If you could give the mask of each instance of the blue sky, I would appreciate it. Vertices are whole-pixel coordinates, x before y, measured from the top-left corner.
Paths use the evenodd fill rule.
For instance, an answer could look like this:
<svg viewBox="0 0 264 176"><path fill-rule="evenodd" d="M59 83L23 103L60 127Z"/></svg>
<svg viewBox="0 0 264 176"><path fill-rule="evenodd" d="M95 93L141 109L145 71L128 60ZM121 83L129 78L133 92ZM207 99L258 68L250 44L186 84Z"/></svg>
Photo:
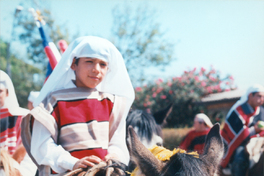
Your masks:
<svg viewBox="0 0 264 176"><path fill-rule="evenodd" d="M257 83L264 84L264 1L256 0L156 0L131 0L126 2L132 6L136 6L139 4L147 4L156 10L158 18L155 20L161 25L161 29L167 32L165 37L175 42L175 55L177 60L172 62L163 72L157 71L154 67L147 70L148 74L155 75L156 78L167 78L181 75L184 70L203 67L209 69L212 64L216 70L221 71L221 76L224 77L229 74L233 75L235 82L239 89L246 89L252 84ZM44 5L50 9L55 20L60 24L67 24L70 33L75 34L78 30L81 35L98 35L109 39L111 38L112 16L112 10L115 5L124 2L120 0L99 0L95 1L89 0L46 0ZM8 40L10 37L11 23L14 10L20 1L18 0L0 0L0 36ZM40 6L45 1L38 1Z"/></svg>

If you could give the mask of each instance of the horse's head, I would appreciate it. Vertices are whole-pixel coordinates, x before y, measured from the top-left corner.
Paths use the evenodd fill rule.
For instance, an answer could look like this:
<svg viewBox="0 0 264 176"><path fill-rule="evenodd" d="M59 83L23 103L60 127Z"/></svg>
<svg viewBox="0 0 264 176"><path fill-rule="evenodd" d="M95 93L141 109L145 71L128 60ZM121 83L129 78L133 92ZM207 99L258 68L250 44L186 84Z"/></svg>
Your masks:
<svg viewBox="0 0 264 176"><path fill-rule="evenodd" d="M162 132L161 126L170 113L172 109L172 104L169 105L169 106L164 109L161 110L154 113L153 115L143 110L137 110L139 109L132 110L130 111L126 120L126 129L128 129L128 126L132 126L140 140L143 144L145 146L148 148L153 146L154 145L163 145Z"/></svg>
<svg viewBox="0 0 264 176"><path fill-rule="evenodd" d="M217 172L219 164L222 158L224 150L223 142L220 133L220 125L216 123L210 131L207 136L204 150L204 154L197 158L192 155L184 153L177 153L170 157L170 160L165 162L159 160L141 143L132 127L128 127L129 147L131 159L135 162L139 169L137 173L141 173L139 175L151 176L155 175L160 176L176 176L174 175L183 176L212 176Z"/></svg>

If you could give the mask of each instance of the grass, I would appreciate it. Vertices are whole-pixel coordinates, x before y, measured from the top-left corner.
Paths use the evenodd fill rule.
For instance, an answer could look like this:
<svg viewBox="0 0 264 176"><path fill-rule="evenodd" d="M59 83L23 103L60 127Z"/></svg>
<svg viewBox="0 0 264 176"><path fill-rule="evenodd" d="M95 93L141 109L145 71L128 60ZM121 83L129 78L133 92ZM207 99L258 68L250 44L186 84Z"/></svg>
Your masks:
<svg viewBox="0 0 264 176"><path fill-rule="evenodd" d="M191 129L192 128L188 128L187 127L183 128L166 128L162 129L163 133L163 141L164 139L163 143L164 147L171 150L179 146L179 145L182 140L187 134Z"/></svg>

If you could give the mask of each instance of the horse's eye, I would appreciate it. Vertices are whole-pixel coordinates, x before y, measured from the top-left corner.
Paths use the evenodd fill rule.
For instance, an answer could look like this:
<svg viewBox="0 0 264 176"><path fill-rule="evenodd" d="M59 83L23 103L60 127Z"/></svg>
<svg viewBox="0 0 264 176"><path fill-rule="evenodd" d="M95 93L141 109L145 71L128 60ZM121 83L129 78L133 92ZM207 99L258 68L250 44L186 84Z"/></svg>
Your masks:
<svg viewBox="0 0 264 176"><path fill-rule="evenodd" d="M157 146L163 146L162 143L156 143Z"/></svg>

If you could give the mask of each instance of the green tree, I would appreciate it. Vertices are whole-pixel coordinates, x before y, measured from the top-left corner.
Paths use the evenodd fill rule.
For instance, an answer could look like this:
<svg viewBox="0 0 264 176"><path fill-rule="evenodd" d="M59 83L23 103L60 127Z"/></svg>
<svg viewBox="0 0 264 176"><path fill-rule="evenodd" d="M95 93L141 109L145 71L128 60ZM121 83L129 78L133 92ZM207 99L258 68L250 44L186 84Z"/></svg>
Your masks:
<svg viewBox="0 0 264 176"><path fill-rule="evenodd" d="M26 63L21 59L17 58L14 54L11 53L11 55L10 59L12 67L11 68L12 80L18 100L20 106L27 108L27 99L30 91L34 90L39 91L43 83L43 78L34 79L34 77L38 77L39 73L42 71L38 68ZM6 55L7 43L3 41L0 38L0 49L1 53L0 58L0 69L4 71L6 70L7 63L6 60Z"/></svg>
<svg viewBox="0 0 264 176"><path fill-rule="evenodd" d="M168 64L174 59L173 54L174 48L174 44L170 43L166 38L165 40L164 34L160 28L160 24L155 21L157 15L155 11L150 9L146 6L139 6L134 9L128 6L124 5L125 6L116 6L113 10L113 26L112 30L113 34L113 41L123 56L126 66L133 83L139 84L146 80L146 76L144 71L146 67L155 66L160 66L161 69Z"/></svg>
<svg viewBox="0 0 264 176"><path fill-rule="evenodd" d="M21 13L18 22L22 29L22 31L19 35L19 38L22 43L27 45L28 47L27 46L28 59L33 61L35 63L42 65L43 74L44 73L46 73L46 68L48 61L47 57L44 51L43 45L42 44L42 40L34 19L32 15L28 12L24 13ZM60 26L56 24L54 18L53 20L52 15L50 11L46 9L41 9L40 12L41 12L41 16L45 22L46 23L43 27L47 38L48 39L56 44L58 41L62 39L69 43L70 39L69 38L68 28Z"/></svg>
<svg viewBox="0 0 264 176"><path fill-rule="evenodd" d="M199 72L195 69L189 71L185 71L180 77L175 77L170 79L166 81L159 79L154 83L150 83L142 87L135 87L136 95L135 100L132 106L134 108L143 109L147 109L151 112L155 112L157 109L161 109L165 107L170 103L174 103L172 112L167 120L167 127L175 127L192 126L193 118L197 113L202 112L206 113L206 109L202 106L198 106L195 102L200 101L202 97L212 93L227 91L234 89L233 84L233 76L228 76L222 79L220 77L220 73L213 68L207 72L203 67ZM214 122L215 122L215 119L210 119Z"/></svg>

